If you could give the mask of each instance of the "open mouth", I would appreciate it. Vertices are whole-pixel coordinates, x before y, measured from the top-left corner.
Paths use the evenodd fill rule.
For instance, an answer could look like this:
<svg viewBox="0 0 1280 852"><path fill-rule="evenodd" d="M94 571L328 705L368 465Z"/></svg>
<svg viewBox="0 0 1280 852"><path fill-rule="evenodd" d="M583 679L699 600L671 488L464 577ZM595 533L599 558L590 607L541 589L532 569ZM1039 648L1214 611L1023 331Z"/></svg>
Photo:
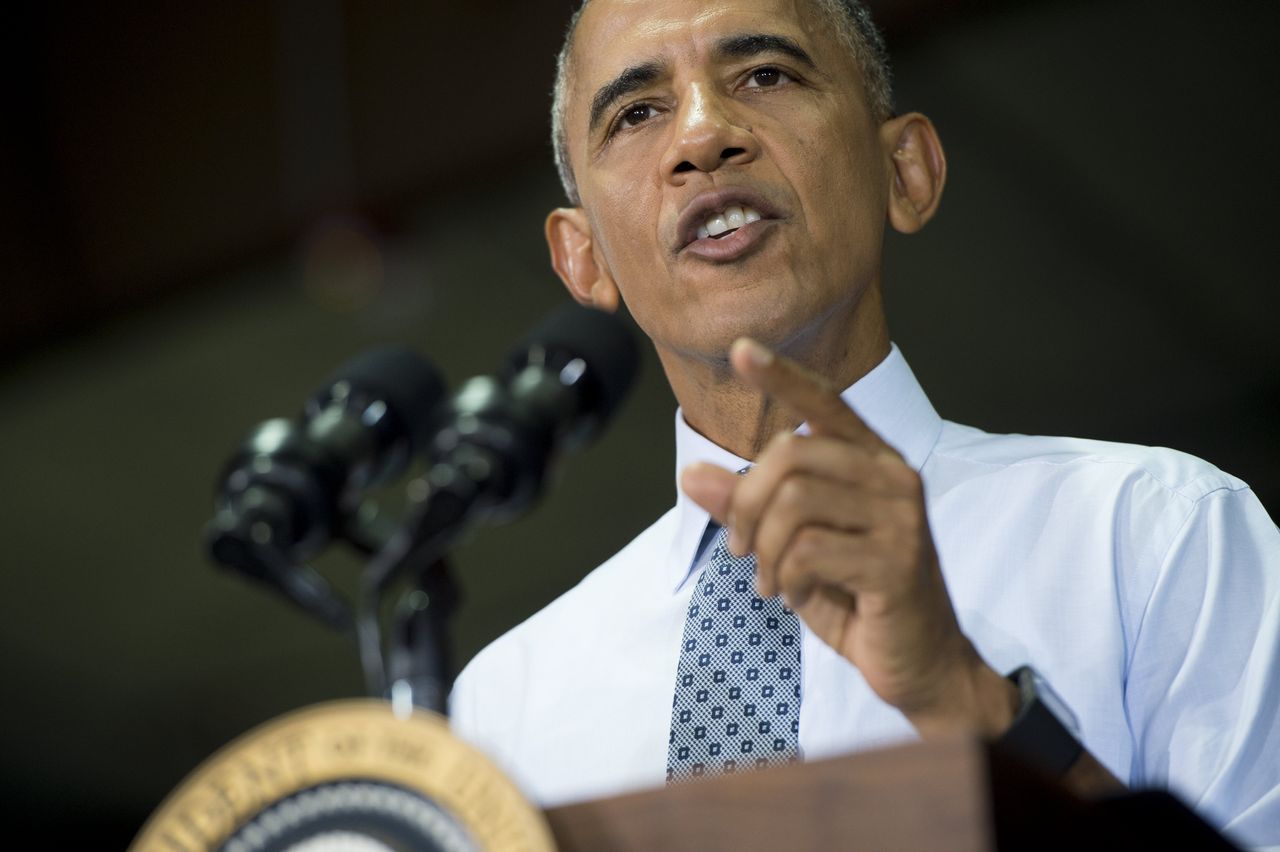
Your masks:
<svg viewBox="0 0 1280 852"><path fill-rule="evenodd" d="M756 251L776 228L772 227L785 218L786 210L774 204L767 195L752 187L734 185L700 193L689 201L679 215L673 244L674 252L703 261L719 263L737 260Z"/></svg>
<svg viewBox="0 0 1280 852"><path fill-rule="evenodd" d="M734 232L745 225L759 220L763 217L760 212L749 206L742 206L732 205L721 211L712 212L696 230L696 239L703 239L707 238L720 239Z"/></svg>

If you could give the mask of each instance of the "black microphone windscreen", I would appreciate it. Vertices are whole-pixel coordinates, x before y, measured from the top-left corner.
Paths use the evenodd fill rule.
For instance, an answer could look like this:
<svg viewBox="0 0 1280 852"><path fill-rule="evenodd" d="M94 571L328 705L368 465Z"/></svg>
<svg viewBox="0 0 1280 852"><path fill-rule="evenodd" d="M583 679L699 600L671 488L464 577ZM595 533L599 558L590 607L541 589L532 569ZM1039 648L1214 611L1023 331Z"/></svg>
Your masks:
<svg viewBox="0 0 1280 852"><path fill-rule="evenodd" d="M435 409L446 393L446 385L439 373L425 357L404 346L386 346L370 350L356 356L338 368L312 400L322 401L331 396L335 385L344 381L353 388L381 399L406 428L415 447L424 446L431 436Z"/></svg>
<svg viewBox="0 0 1280 852"><path fill-rule="evenodd" d="M585 362L594 387L595 409L592 413L601 418L608 418L625 397L638 373L639 351L633 334L627 323L619 316L569 302L552 312L513 350L508 362L509 373L527 364L530 351L537 347L566 360L578 358Z"/></svg>

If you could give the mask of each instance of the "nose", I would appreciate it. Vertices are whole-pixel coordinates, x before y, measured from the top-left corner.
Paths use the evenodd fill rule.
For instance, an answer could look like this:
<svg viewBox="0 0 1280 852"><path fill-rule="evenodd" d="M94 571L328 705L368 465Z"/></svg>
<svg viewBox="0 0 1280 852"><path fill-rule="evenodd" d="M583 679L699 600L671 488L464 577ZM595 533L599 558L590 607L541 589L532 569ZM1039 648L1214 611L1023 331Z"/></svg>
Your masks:
<svg viewBox="0 0 1280 852"><path fill-rule="evenodd" d="M676 185L682 185L690 175L700 172L711 172L727 164L744 164L758 157L759 145L750 128L734 115L732 102L700 83L691 83L678 109L673 127L673 136L661 164L664 179Z"/></svg>

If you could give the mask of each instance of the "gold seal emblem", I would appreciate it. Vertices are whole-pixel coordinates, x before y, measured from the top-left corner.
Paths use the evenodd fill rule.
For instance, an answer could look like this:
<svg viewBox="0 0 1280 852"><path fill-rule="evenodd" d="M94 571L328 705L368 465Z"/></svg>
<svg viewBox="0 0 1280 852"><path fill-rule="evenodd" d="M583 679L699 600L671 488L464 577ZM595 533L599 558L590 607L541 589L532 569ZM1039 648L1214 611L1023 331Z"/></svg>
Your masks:
<svg viewBox="0 0 1280 852"><path fill-rule="evenodd" d="M401 718L386 701L353 699L312 706L265 723L224 747L189 775L148 820L131 848L135 852L258 848L263 832L254 827L246 840L236 834L257 817L289 802L293 809L268 819L268 825L298 827L303 811L314 815L344 787L373 787L387 792L392 810L405 811L404 797L422 802L423 808L454 825L464 848L553 852L555 846L543 817L484 755L455 738L443 718L417 708ZM355 795L364 805L376 798L365 792ZM455 842L442 842L439 848L454 848ZM345 782L375 782L356 786Z"/></svg>

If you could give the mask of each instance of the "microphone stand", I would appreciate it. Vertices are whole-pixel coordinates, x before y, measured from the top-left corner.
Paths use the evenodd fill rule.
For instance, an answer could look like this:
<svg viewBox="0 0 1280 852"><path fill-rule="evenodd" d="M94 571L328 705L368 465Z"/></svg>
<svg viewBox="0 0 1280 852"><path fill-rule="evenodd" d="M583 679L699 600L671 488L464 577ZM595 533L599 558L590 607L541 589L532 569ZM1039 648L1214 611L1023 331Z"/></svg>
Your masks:
<svg viewBox="0 0 1280 852"><path fill-rule="evenodd" d="M461 595L444 554L444 547L457 535L454 529L442 536L438 527L424 537L432 525L423 528L423 515L435 515L420 504L398 525L387 520L370 501L353 513L343 536L370 557L362 574L356 622L356 636L368 695L390 700L397 715L406 716L416 706L447 717L447 697L452 684L450 621ZM389 627L384 637L382 613L389 580L406 575L413 577L392 608Z"/></svg>
<svg viewBox="0 0 1280 852"><path fill-rule="evenodd" d="M465 446L453 453L448 461L435 464L407 487L411 505L405 517L394 530L382 523L377 534L345 536L350 540L381 543L369 560L361 578L359 608L356 621L357 639L369 694L387 697L402 711L414 704L447 716L446 700L453 676L449 661L448 623L460 595L443 555L468 526L491 512L483 500L487 489L505 486L511 473L499 455L478 446ZM379 615L386 590L396 577L412 576L412 587L402 595L394 614L388 652L384 661ZM368 514L367 530L379 525L375 511ZM505 440L509 433L494 431Z"/></svg>
<svg viewBox="0 0 1280 852"><path fill-rule="evenodd" d="M451 644L448 625L459 598L458 589L445 560L441 559L431 564L418 575L412 588L401 595L394 612L387 663L388 694L397 715L406 716L413 705L447 716L447 699L453 677L450 664Z"/></svg>
<svg viewBox="0 0 1280 852"><path fill-rule="evenodd" d="M447 699L453 678L449 623L461 595L443 553L459 534L464 507L428 487L417 489L424 498L414 502L405 519L395 520L382 513L373 500L339 506L337 538L344 539L367 558L354 620L355 636L369 696L391 700L397 715L407 716L415 706L447 716ZM218 566L228 567L279 591L294 604L334 629L346 633L354 623L350 606L317 571L296 556L269 527L250 518L219 517L206 528L206 545ZM401 589L385 632L382 615L392 580L407 577L411 580L395 584Z"/></svg>

